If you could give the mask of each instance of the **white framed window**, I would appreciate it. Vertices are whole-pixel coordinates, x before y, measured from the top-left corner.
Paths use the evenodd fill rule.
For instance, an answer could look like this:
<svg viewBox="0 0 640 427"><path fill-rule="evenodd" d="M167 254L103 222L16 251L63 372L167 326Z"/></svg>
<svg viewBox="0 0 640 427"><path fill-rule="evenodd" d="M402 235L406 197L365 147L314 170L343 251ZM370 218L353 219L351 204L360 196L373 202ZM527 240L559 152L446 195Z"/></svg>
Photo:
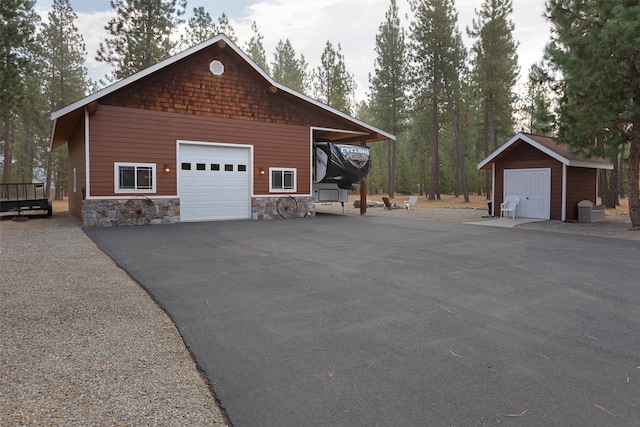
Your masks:
<svg viewBox="0 0 640 427"><path fill-rule="evenodd" d="M296 168L269 168L269 186L271 192L296 192Z"/></svg>
<svg viewBox="0 0 640 427"><path fill-rule="evenodd" d="M152 163L136 163L114 162L114 189L115 193L156 193L156 164Z"/></svg>

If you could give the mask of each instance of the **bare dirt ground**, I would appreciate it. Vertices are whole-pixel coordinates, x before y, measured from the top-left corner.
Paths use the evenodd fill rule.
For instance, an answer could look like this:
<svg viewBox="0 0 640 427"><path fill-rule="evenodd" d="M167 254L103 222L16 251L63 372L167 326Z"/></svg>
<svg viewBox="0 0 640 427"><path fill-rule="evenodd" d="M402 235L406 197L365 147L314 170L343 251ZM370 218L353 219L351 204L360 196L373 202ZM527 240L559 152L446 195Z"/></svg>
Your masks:
<svg viewBox="0 0 640 427"><path fill-rule="evenodd" d="M440 200L429 200L424 196L419 196L415 210L398 209L386 210L381 198L386 194L368 196L368 202L377 206L368 206L366 215L408 219L464 223L470 222L489 221L487 201L484 196L470 195L470 202L464 202L463 196L442 195ZM633 240L640 240L640 230L632 229L628 213L628 205L627 200L623 199L617 209L607 209L604 222L592 223L588 224L557 221L545 221L522 224L516 227L538 230L609 237ZM359 200L359 195L355 194L349 196L349 202L343 206L339 203L316 203L316 210L318 214L360 215L360 209L354 207L354 201ZM403 207L409 196L397 196L390 199L390 203Z"/></svg>

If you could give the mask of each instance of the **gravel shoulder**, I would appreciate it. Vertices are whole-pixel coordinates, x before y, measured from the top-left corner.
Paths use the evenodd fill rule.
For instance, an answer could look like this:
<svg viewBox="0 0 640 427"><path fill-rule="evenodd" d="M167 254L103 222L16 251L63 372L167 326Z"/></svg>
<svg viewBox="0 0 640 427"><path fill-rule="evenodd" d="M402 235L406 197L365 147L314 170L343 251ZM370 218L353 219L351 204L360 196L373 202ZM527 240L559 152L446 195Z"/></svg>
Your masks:
<svg viewBox="0 0 640 427"><path fill-rule="evenodd" d="M67 212L56 212L53 217L32 218L25 222L0 220L0 302L0 425L68 425L105 425L226 426L225 418L171 320L152 300L149 295L92 242L81 230L80 223Z"/></svg>

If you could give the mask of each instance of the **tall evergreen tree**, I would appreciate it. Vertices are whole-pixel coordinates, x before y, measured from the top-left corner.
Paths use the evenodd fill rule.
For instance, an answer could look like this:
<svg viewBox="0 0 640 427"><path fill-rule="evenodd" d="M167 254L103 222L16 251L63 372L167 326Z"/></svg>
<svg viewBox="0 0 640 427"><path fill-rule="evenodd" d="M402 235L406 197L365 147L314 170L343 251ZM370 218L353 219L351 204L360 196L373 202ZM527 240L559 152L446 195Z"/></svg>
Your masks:
<svg viewBox="0 0 640 427"><path fill-rule="evenodd" d="M231 24L229 19L225 13L221 13L223 14L218 18L219 26L219 32L224 34L232 41L237 44L238 40L234 30Z"/></svg>
<svg viewBox="0 0 640 427"><path fill-rule="evenodd" d="M284 42L280 40L274 53L274 62L271 63L272 75L275 80L292 89L302 93L306 93L309 76L307 70L307 63L302 53L298 59L289 39Z"/></svg>
<svg viewBox="0 0 640 427"><path fill-rule="evenodd" d="M331 42L327 41L325 48L321 57L321 63L314 72L314 86L316 99L340 111L351 114L351 110L356 86L355 80L352 74L348 73L342 53L340 43L335 50Z"/></svg>
<svg viewBox="0 0 640 427"><path fill-rule="evenodd" d="M636 0L622 0L614 2L589 0L549 0L546 6L548 18L552 25L552 37L546 52L562 74L562 93L559 110L559 139L588 154L606 155L617 158L618 148L621 142L627 143L629 148L628 172L629 214L633 227L640 228L640 52L638 48L638 36L640 32L640 6Z"/></svg>
<svg viewBox="0 0 640 427"><path fill-rule="evenodd" d="M246 43L245 51L248 55L261 69L267 73L269 73L269 67L267 62L265 50L262 42L264 37L260 33L257 26L257 24L254 20L251 27L252 31L252 36L250 40Z"/></svg>
<svg viewBox="0 0 640 427"><path fill-rule="evenodd" d="M42 62L43 73L42 78L43 92L48 102L48 111L55 111L84 96L88 88L84 61L86 52L83 38L75 24L77 16L73 10L69 0L53 0L52 8L48 14L48 23L44 24L38 36L39 56ZM67 171L66 153L64 149L59 149L52 152L46 151L46 173L47 195L50 190L52 181L56 181L56 199L62 199L62 182L66 179Z"/></svg>
<svg viewBox="0 0 640 427"><path fill-rule="evenodd" d="M184 14L186 6L186 0L111 0L111 6L116 14L105 27L111 37L100 43L96 58L97 61L110 63L115 67L112 74L106 77L112 81L118 80L140 71L170 56L177 43L171 40L171 35L176 26L183 21L179 18Z"/></svg>
<svg viewBox="0 0 640 427"><path fill-rule="evenodd" d="M512 5L512 0L483 0L480 9L475 11L477 17L473 20L472 27L467 29L468 35L475 39L472 49L473 82L477 87L477 92L481 100L481 110L482 122L479 131L483 136L484 156L497 149L499 140L505 140L513 134L513 102L515 98L513 91L519 71L518 67L517 44L513 37L514 25L509 17L513 10ZM488 199L490 196L490 176L488 172L485 177L485 191Z"/></svg>
<svg viewBox="0 0 640 427"><path fill-rule="evenodd" d="M415 92L418 96L418 107L423 109L426 104L430 104L431 122L431 174L428 198L432 200L440 198L439 180L440 176L440 147L443 117L441 117L441 108L446 108L455 144L454 163L458 174L462 179L465 201L469 201L465 171L458 110L462 101L461 90L461 77L464 73L466 52L463 45L461 35L457 27L457 14L454 9L453 0L414 0L411 4L415 19L411 24L412 51L416 74L414 80Z"/></svg>
<svg viewBox="0 0 640 427"><path fill-rule="evenodd" d="M3 130L2 134L3 144L3 169L2 182L11 182L12 144L16 125L15 121L20 109L24 104L26 89L26 77L33 61L31 55L33 39L39 18L34 10L35 0L1 0L0 6L0 117Z"/></svg>
<svg viewBox="0 0 640 427"><path fill-rule="evenodd" d="M524 102L524 115L528 122L525 131L535 134L549 136L553 136L555 127L555 117L553 113L554 93L552 85L552 80L551 71L546 67L544 62L540 62L530 66Z"/></svg>
<svg viewBox="0 0 640 427"><path fill-rule="evenodd" d="M374 65L374 75L369 77L371 93L369 102L373 120L379 128L390 130L397 137L406 126L407 112L406 108L408 79L406 70L408 64L404 31L401 27L396 0L392 0L385 16L385 21L380 25L376 39L376 46L375 50L377 55ZM396 141L389 140L387 154L388 188L389 197L394 198L398 147Z"/></svg>
<svg viewBox="0 0 640 427"><path fill-rule="evenodd" d="M205 11L204 7L201 6L193 9L193 16L189 18L185 29L185 33L180 37L180 45L182 49L186 49L210 39L219 33L219 29L212 19L211 15Z"/></svg>

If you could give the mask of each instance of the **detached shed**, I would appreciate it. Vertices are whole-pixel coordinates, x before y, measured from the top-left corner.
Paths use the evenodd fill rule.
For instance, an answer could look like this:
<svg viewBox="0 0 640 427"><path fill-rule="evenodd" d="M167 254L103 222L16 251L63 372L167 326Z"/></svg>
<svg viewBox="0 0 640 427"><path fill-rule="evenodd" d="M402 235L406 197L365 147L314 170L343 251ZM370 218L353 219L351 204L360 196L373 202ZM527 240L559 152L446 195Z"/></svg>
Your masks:
<svg viewBox="0 0 640 427"><path fill-rule="evenodd" d="M612 170L613 164L602 158L586 158L572 153L569 146L558 142L551 138L537 135L519 133L478 164L478 169L492 170L492 215L499 215L499 206L508 195L518 195L520 199L516 213L517 217L548 219L567 221L574 221L578 219L577 204L583 200L589 200L596 205L599 169Z"/></svg>

